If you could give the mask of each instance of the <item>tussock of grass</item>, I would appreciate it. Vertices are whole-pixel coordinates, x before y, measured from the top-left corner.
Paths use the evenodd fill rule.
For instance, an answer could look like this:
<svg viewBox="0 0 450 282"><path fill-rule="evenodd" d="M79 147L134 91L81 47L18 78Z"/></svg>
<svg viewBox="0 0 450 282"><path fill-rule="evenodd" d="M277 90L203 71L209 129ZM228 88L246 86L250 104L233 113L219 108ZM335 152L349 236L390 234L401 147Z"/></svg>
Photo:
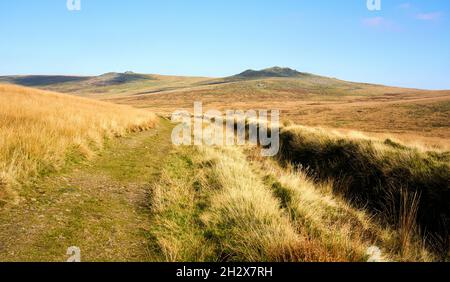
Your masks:
<svg viewBox="0 0 450 282"><path fill-rule="evenodd" d="M282 174L276 178L271 175L266 176L265 180L272 188L274 193L281 201L286 210L299 233L300 233L321 245L341 261L364 261L366 257L366 251L369 239L364 242L365 236L370 237L371 230L368 230L368 221L363 221L365 219L343 205L339 205L332 199L319 193L317 187L299 172L292 172L292 174Z"/></svg>
<svg viewBox="0 0 450 282"><path fill-rule="evenodd" d="M409 249L403 248L403 241L400 232L390 228L383 228L376 219L370 216L363 210L359 210L349 205L346 201L332 194L334 183L330 181L315 184L302 170L291 167L282 168L274 161L261 158L252 152L251 157L265 176L265 182L272 190L275 196L280 199L281 207L286 210L299 233L303 234L315 242L325 247L329 253L344 261L367 261L367 251L370 246L378 246L382 251L382 259L386 261L392 260L399 261L430 261L435 258L425 250L422 243L411 236L406 238Z"/></svg>
<svg viewBox="0 0 450 282"><path fill-rule="evenodd" d="M449 164L444 153L435 152L431 153L397 144L389 140L383 142L371 139L345 138L322 131L298 126L291 126L283 129L281 133L281 152L279 156L283 161L300 165L312 171L317 179L325 180L331 178L341 182L334 190L348 199L357 206L367 208L374 213L383 214L388 222L397 225L402 221L406 221L411 230L411 221L417 222L423 235L428 239L429 244L433 246L436 251L444 255L449 251L450 195L450 173ZM404 190L410 195L420 195L420 199L414 199L417 209L409 209L411 213L406 215L402 206L404 194ZM400 216L400 210L405 215L414 219L405 219ZM388 211L397 211L394 215Z"/></svg>
<svg viewBox="0 0 450 282"><path fill-rule="evenodd" d="M211 171L218 184L218 189L210 191L212 193L209 210L202 216L212 236L218 243L218 249L223 260L232 261L286 261L298 259L297 249L302 242L291 225L288 218L279 210L279 203L256 175L252 171L244 156L235 149L229 148L220 151L210 148L204 148L204 154L213 160L214 164Z"/></svg>
<svg viewBox="0 0 450 282"><path fill-rule="evenodd" d="M55 93L8 85L0 85L0 201L10 201L17 200L17 186L35 177L60 169L69 161L73 161L80 157L91 157L95 149L101 147L105 138L115 136L119 136L131 131L144 130L154 126L156 122L156 116L149 112L102 102Z"/></svg>
<svg viewBox="0 0 450 282"><path fill-rule="evenodd" d="M194 164L194 158L198 158L197 153L194 149L188 148L180 148L175 153L170 156L166 166L164 168L159 182L155 184L152 195L151 205L154 215L152 219L154 227L151 231L153 239L151 245L158 255L157 260L173 262L208 261L214 261L214 255L213 248L204 235L203 227L199 219L199 212L201 208L200 194L198 180L198 170Z"/></svg>

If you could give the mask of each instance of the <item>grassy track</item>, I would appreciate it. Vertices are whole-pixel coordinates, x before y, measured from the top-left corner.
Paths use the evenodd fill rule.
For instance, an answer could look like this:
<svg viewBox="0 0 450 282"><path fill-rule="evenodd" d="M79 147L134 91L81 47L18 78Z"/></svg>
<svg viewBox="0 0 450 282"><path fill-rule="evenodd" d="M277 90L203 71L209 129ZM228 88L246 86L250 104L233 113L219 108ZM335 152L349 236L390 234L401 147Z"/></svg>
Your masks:
<svg viewBox="0 0 450 282"><path fill-rule="evenodd" d="M65 261L68 257L65 252L69 246L78 246L81 250L81 260L86 261L146 261L155 259L148 246L150 226L149 196L152 183L156 181L167 156L172 148L170 140L171 126L167 121L161 121L158 127L145 132L131 134L124 138L110 139L101 154L88 164L82 164L60 175L47 177L24 189L25 204L0 212L0 261Z"/></svg>

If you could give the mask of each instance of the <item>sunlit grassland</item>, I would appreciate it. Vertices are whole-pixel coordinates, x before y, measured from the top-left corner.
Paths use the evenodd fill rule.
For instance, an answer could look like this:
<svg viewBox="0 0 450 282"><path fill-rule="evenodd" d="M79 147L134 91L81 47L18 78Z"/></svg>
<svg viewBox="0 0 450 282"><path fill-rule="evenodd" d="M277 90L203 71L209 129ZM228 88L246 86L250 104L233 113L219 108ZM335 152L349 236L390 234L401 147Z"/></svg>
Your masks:
<svg viewBox="0 0 450 282"><path fill-rule="evenodd" d="M95 150L101 147L105 138L124 135L128 132L144 130L153 127L156 121L156 116L150 112L102 102L55 93L8 85L0 85L0 186L1 202L8 198L17 199L18 186L28 181L34 177L56 171L69 162L79 158L89 158Z"/></svg>
<svg viewBox="0 0 450 282"><path fill-rule="evenodd" d="M363 208L359 209L350 204L346 199L334 194L334 181L317 182L302 170L294 167L281 167L275 159L260 158L254 149L233 147L180 147L171 155L171 161L164 167L160 183L155 184L151 202L154 213L151 246L163 261L366 261L371 256L366 251L373 245L381 249L382 254L381 261L428 261L436 259L415 234L403 239L401 230L384 224Z"/></svg>
<svg viewBox="0 0 450 282"><path fill-rule="evenodd" d="M314 179L323 181L332 178L337 184L333 189L334 193L341 196L357 207L363 208L376 215L390 225L398 227L404 237L414 236L418 234L427 242L428 247L443 256L448 256L449 244L449 231L450 171L449 167L450 157L449 152L443 151L436 151L421 147L412 147L387 139L383 140L354 135L346 136L318 128L312 128L301 126L290 126L283 128L281 134L281 141L282 151L279 155L279 160L287 165L294 164L308 169ZM405 247L408 239L403 237Z"/></svg>

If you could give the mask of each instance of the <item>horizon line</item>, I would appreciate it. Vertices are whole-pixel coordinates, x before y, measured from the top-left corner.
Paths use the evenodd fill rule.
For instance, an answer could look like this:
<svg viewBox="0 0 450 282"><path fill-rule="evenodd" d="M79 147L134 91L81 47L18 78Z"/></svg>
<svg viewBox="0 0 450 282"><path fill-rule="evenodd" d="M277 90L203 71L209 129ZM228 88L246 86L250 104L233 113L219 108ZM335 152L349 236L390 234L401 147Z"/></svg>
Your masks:
<svg viewBox="0 0 450 282"><path fill-rule="evenodd" d="M32 74L28 73L18 74L0 74L0 77L15 77L38 76L52 76L75 77L98 77L107 74L115 73L120 74L132 73L136 74L149 75L165 76L193 78L218 79L230 77L237 75L249 70L256 71L261 71L277 67L284 68L296 71L302 73L317 76L327 77L326 78L339 80L345 82L353 83L374 85L387 87L409 89L413 90L434 91L450 91L450 87L448 88L421 88L408 86L404 86L392 85L376 82L366 82L356 81L349 79L343 79L333 76L312 73L312 72L299 71L295 68L287 67L271 66L273 67L269 67L261 69L256 69L250 68L235 74L228 75L222 76L206 76L200 75L172 74L155 73L151 72L136 72L128 70L126 71L111 71L98 74L91 74L57 73L48 73ZM265 77L268 78L290 78L288 77Z"/></svg>

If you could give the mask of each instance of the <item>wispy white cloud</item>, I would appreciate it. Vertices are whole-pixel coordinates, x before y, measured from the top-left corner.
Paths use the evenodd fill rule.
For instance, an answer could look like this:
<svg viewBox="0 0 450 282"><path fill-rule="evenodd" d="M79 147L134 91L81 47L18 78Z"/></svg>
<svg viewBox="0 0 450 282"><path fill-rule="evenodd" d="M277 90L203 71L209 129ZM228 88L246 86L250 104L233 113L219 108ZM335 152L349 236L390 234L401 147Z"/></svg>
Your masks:
<svg viewBox="0 0 450 282"><path fill-rule="evenodd" d="M378 17L363 18L362 23L365 27L392 31L400 31L400 29L398 25L392 21L388 20L383 17L378 16Z"/></svg>
<svg viewBox="0 0 450 282"><path fill-rule="evenodd" d="M430 13L420 13L416 15L416 19L426 21L432 21L439 20L443 16L442 12L432 12Z"/></svg>
<svg viewBox="0 0 450 282"><path fill-rule="evenodd" d="M380 27L384 25L386 25L387 21L382 17L370 17L372 18L367 18L363 19L363 23L365 26L372 27Z"/></svg>
<svg viewBox="0 0 450 282"><path fill-rule="evenodd" d="M398 8L405 10L408 10L410 14L414 19L422 21L436 21L441 19L444 15L444 13L439 11L433 12L423 12L421 11L415 6L409 2L405 2L398 5Z"/></svg>

